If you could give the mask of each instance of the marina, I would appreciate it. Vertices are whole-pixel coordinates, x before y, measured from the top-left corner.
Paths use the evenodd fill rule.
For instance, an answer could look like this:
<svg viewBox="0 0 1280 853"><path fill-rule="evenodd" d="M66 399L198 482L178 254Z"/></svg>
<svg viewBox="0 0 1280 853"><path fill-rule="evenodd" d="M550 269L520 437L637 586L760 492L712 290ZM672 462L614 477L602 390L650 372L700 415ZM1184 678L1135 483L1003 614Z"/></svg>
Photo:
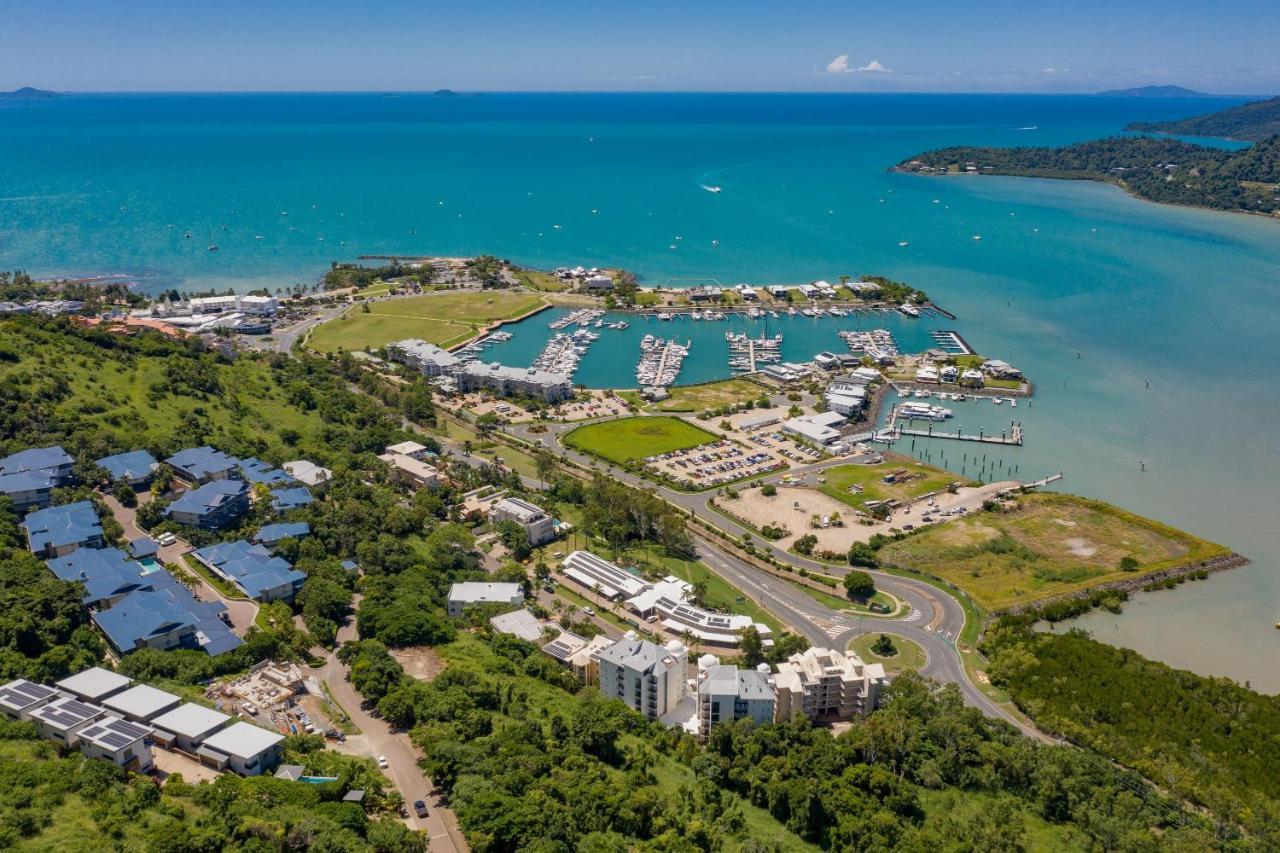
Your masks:
<svg viewBox="0 0 1280 853"><path fill-rule="evenodd" d="M559 332L550 339L541 353L531 366L536 369L552 373L562 374L571 377L576 373L579 363L592 343L599 339L599 334L588 330L583 326L572 333Z"/></svg>
<svg viewBox="0 0 1280 853"><path fill-rule="evenodd" d="M679 374L684 360L692 345L691 340L682 345L673 340L665 340L646 334L641 342L641 356L636 369L636 382L643 387L668 387L674 385Z"/></svg>
<svg viewBox="0 0 1280 853"><path fill-rule="evenodd" d="M840 337L844 340L851 353L866 356L877 362L889 361L900 352L896 341L892 333L885 329L874 329L869 331L847 330L839 332Z"/></svg>
<svg viewBox="0 0 1280 853"><path fill-rule="evenodd" d="M729 347L729 367L735 373L753 373L760 369L760 365L780 363L782 359L781 348L782 334L769 338L763 335L758 338L750 338L744 333L725 332L725 337Z"/></svg>

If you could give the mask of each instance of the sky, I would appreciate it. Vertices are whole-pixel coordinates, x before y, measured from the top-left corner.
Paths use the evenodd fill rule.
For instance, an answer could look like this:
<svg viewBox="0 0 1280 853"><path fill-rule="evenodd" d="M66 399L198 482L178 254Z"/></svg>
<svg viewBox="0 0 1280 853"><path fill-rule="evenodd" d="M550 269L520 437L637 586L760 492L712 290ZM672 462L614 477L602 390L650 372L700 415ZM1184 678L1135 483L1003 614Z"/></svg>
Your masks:
<svg viewBox="0 0 1280 853"><path fill-rule="evenodd" d="M464 91L786 91L1087 92L1147 84L1174 84L1221 94L1280 94L1280 1L1244 0L1214 5L1198 0L1075 0L1069 3L1001 0L968 4L922 0L910 4L815 0L542 0L364 0L204 0L0 0L0 91L25 85L69 91L413 91L449 88Z"/></svg>

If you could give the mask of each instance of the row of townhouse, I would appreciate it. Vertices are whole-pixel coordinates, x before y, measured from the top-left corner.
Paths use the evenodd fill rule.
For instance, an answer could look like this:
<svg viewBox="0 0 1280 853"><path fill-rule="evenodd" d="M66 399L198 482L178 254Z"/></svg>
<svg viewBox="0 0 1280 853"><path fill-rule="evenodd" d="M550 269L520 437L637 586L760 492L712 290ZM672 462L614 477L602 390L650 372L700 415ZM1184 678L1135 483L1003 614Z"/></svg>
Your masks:
<svg viewBox="0 0 1280 853"><path fill-rule="evenodd" d="M94 666L49 686L19 679L0 686L0 713L14 720L34 723L42 736L80 750L88 757L106 760L133 772L146 772L154 766L154 746L179 750L217 770L231 770L245 776L259 775L279 762L284 735L233 718L146 684L135 684L127 676Z"/></svg>

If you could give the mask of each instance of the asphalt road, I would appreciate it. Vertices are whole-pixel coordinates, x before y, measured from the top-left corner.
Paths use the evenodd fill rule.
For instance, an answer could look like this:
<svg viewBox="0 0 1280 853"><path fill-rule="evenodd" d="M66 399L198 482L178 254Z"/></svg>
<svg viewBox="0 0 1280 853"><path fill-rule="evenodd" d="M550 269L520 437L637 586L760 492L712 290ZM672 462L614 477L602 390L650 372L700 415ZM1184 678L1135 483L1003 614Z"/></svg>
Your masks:
<svg viewBox="0 0 1280 853"><path fill-rule="evenodd" d="M322 666L303 670L308 674L326 682L334 698L360 730L368 745L372 757L385 756L389 766L383 771L396 786L410 807L410 815L404 820L411 828L425 831L429 838L429 850L444 853L460 853L469 849L452 812L442 806L439 800L429 792L435 787L420 769L416 750L406 733L393 732L385 721L375 718L361 708L362 699L347 679L348 669L334 654L325 652ZM338 631L339 644L356 639L355 619L349 619ZM427 819L420 819L412 812L412 802L422 800L428 805L429 813Z"/></svg>
<svg viewBox="0 0 1280 853"><path fill-rule="evenodd" d="M965 627L966 611L954 597L925 582L877 571L870 571L878 588L908 604L907 614L896 618L876 617L861 618L834 611L785 580L742 561L706 539L697 536L699 558L809 639L812 644L844 650L852 639L863 632L892 631L919 643L928 655L928 663L920 672L938 681L957 684L966 702L992 717L1005 720L1029 736L1044 739L1045 735L1016 717L984 694L969 678L955 644ZM708 501L713 492L687 493L657 485L656 492L670 502L704 519L733 536L751 535L757 548L767 549L779 562L828 574L843 575L851 568L824 564L796 555L760 538L754 530L709 508ZM531 443L540 444L582 465L602 469L617 480L646 489L656 488L650 481L564 446L559 437L579 424L550 424L547 433L531 434L524 425L509 427L509 432ZM791 474L809 473L848 462L839 458L801 466ZM778 472L769 479L777 479L788 472Z"/></svg>

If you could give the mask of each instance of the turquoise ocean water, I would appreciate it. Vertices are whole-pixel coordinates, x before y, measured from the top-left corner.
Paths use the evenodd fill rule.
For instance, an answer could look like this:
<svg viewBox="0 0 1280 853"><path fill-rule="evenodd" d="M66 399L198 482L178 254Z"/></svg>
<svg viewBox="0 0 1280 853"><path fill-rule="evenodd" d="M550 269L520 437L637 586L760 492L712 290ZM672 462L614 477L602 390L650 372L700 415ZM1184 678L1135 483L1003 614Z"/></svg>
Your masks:
<svg viewBox="0 0 1280 853"><path fill-rule="evenodd" d="M1280 692L1280 540L1274 529L1280 466L1280 401L1272 365L1280 313L1280 222L1152 205L1095 184L992 178L931 179L887 173L885 167L918 150L953 144L1058 144L1116 132L1129 120L1174 117L1224 106L1226 100L1155 101L1085 97L879 95L493 95L442 98L403 95L98 96L0 104L0 266L47 274L120 273L149 287L269 287L314 281L330 261L365 254L490 252L536 266L625 265L650 283L713 278L724 284L794 282L873 271L916 283L960 319L921 326L958 328L976 348L1020 365L1039 386L1033 407L1019 406L1028 444L999 460L1026 476L1064 469L1064 488L1111 501L1226 543L1255 559L1254 565L1170 592L1140 596L1118 617L1099 613L1081 621L1101 638L1181 666L1250 681L1258 689ZM637 324L624 334L605 330L578 378L591 384L632 381L632 344L606 336L647 332ZM722 322L703 329L683 379L711 379L725 367ZM829 322L779 326L788 355L840 347ZM1014 413L985 404L953 404L964 427L998 427ZM537 317L507 346L509 359L535 352L547 330ZM921 441L915 450L960 469L964 448ZM691 337L687 321L663 325L671 336Z"/></svg>

